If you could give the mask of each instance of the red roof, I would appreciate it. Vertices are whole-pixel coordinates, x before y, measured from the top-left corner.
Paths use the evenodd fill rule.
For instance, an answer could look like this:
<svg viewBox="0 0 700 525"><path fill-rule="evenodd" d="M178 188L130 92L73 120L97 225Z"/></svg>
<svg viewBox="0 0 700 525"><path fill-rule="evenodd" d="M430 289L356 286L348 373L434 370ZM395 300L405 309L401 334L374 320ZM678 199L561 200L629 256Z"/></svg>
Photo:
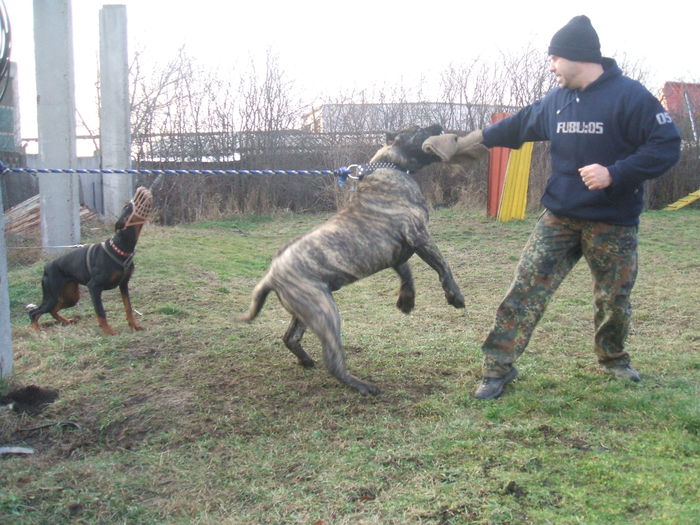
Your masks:
<svg viewBox="0 0 700 525"><path fill-rule="evenodd" d="M672 82L665 82L663 90L662 102L673 118L679 120L688 116L688 105L692 110L693 116L696 120L700 115L700 84L696 83Z"/></svg>

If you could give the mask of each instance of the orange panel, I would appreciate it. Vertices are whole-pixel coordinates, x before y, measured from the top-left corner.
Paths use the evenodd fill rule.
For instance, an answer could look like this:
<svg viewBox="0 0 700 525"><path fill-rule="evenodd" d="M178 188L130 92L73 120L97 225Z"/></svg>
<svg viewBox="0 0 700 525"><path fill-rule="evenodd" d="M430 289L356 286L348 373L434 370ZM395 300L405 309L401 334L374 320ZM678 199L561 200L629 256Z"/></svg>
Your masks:
<svg viewBox="0 0 700 525"><path fill-rule="evenodd" d="M510 149L501 147L494 147L489 149L489 163L487 193L487 215L493 217L497 216L507 168ZM508 113L495 113L492 117L491 122L494 123L499 121L508 116Z"/></svg>

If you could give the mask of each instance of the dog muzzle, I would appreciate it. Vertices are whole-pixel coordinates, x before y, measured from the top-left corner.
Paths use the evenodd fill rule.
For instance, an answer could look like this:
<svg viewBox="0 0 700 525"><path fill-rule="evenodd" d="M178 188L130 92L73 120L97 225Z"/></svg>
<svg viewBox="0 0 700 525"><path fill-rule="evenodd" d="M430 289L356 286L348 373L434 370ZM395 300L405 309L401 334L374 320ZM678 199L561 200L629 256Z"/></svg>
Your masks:
<svg viewBox="0 0 700 525"><path fill-rule="evenodd" d="M139 185L131 201L132 208L132 212L126 221L125 228L131 226L145 224L153 215L155 210L152 193L148 189Z"/></svg>

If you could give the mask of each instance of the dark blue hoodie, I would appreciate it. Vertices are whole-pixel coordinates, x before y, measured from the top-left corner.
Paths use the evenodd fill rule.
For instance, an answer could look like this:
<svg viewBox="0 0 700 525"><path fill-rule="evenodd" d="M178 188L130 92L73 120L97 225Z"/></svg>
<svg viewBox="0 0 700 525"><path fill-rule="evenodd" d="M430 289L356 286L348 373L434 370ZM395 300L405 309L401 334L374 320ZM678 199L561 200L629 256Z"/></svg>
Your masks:
<svg viewBox="0 0 700 525"><path fill-rule="evenodd" d="M484 143L487 147L502 146L517 149L525 142L549 140L551 144L552 171L541 199L542 205L558 215L619 225L637 225L643 206L643 182L661 175L677 163L680 155L680 135L672 120L656 98L640 83L624 76L613 59L603 58L603 75L583 90L574 90L557 87L540 100L523 109L516 114L484 129ZM577 169L595 163L608 167L613 185L601 190L589 190L582 181Z"/></svg>

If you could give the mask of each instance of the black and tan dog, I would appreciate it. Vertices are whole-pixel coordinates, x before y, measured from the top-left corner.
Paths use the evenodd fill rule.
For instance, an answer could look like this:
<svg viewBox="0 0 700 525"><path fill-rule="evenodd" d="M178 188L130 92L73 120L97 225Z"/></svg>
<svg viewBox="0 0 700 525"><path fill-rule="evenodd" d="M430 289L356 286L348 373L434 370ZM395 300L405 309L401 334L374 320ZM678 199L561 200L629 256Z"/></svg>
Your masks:
<svg viewBox="0 0 700 525"><path fill-rule="evenodd" d="M33 329L40 330L39 319L42 314L49 313L58 321L64 324L72 323L73 319L68 319L57 313L62 309L74 306L80 300L79 284L88 287L101 331L107 335L117 334L107 322L105 310L102 301L102 291L119 287L128 323L132 330L142 330L135 320L129 296L128 284L134 270L134 252L142 228L152 212L152 197L150 191L143 187L138 187L133 199L125 205L115 224L115 234L104 242L79 247L49 262L45 265L42 281L43 298L40 306L26 305Z"/></svg>
<svg viewBox="0 0 700 525"><path fill-rule="evenodd" d="M426 128L417 127L387 135L387 142L359 172L360 180L348 206L320 226L290 242L277 253L267 273L254 289L249 310L236 318L240 321L252 321L260 311L269 292L274 290L285 308L292 314L292 320L283 338L284 343L304 367L313 367L314 361L301 347L301 339L307 327L318 336L322 344L324 361L331 374L341 381L363 393L378 394L379 390L375 385L359 379L348 373L341 343L339 311L331 293L348 284L387 268L394 268L401 280L397 308L408 314L414 307L415 292L408 260L415 252L438 273L448 303L457 308L464 308L464 299L447 263L432 240L427 228L428 218L427 204L416 182L407 172L415 171L440 159L436 155L422 151L422 144L428 137L438 135L443 131L439 125Z"/></svg>

